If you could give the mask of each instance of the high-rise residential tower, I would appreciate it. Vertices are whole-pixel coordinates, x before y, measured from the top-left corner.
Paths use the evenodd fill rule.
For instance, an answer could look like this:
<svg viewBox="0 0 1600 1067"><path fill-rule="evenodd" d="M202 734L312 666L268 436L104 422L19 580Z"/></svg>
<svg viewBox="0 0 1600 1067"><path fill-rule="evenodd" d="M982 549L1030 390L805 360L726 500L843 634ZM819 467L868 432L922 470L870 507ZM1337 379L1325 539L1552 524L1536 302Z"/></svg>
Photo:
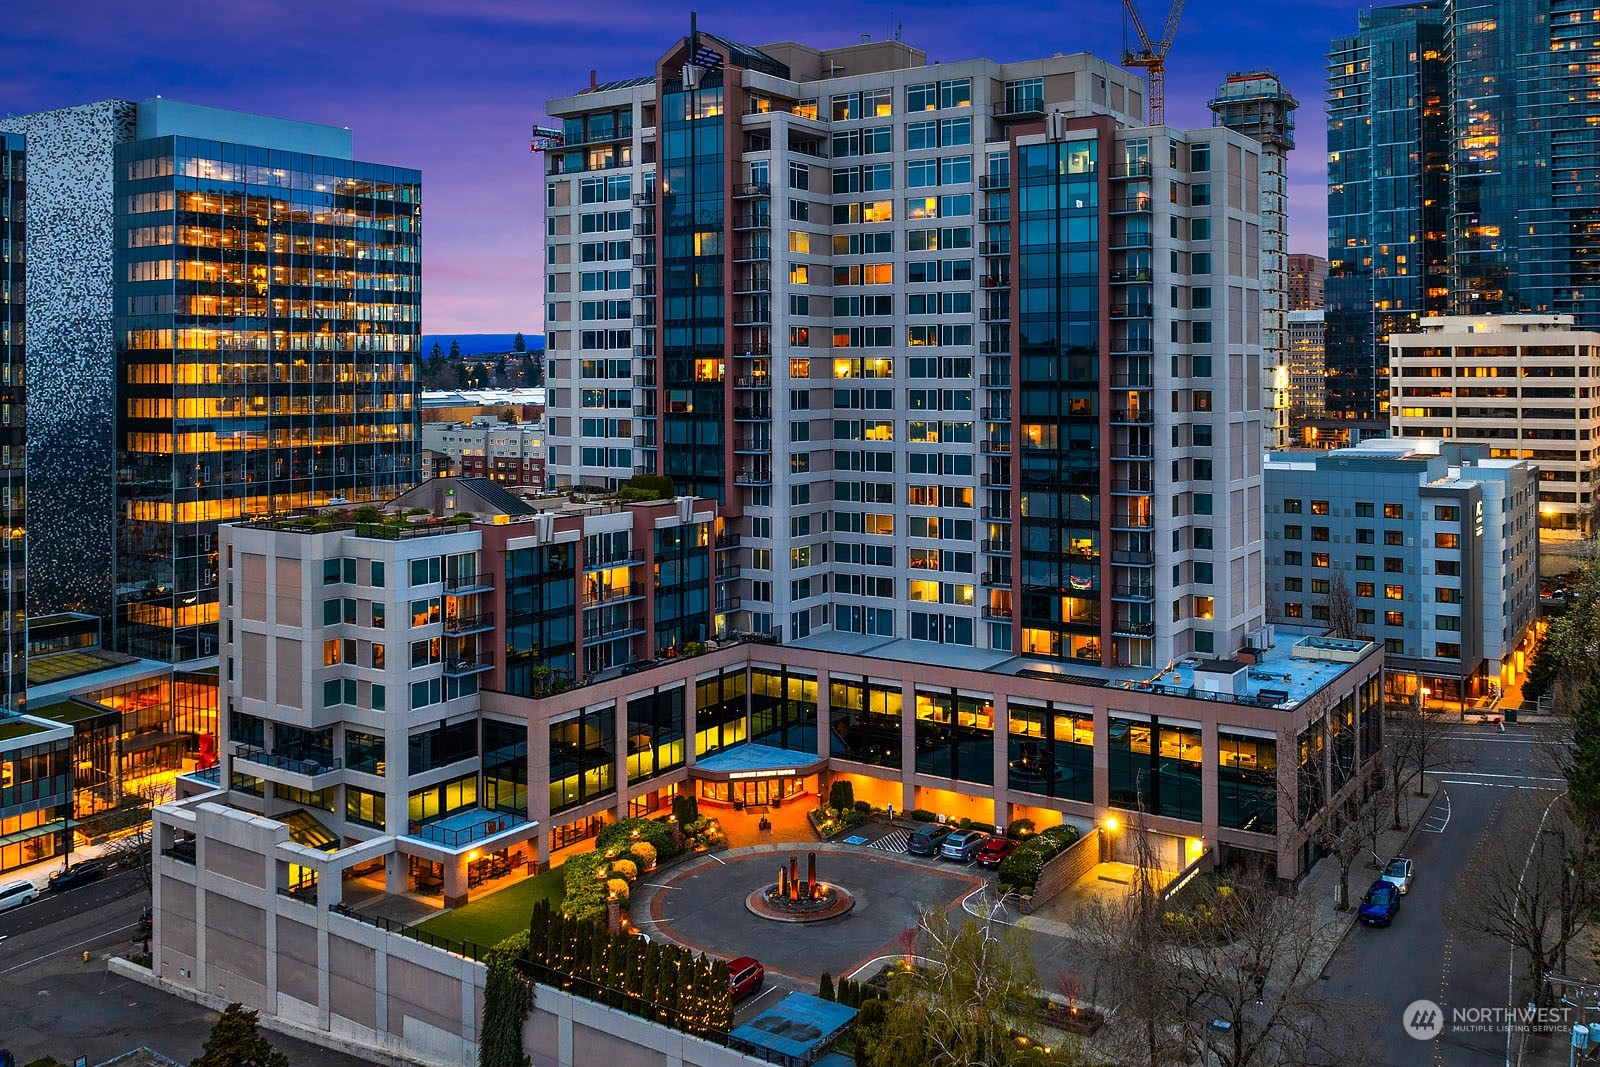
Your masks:
<svg viewBox="0 0 1600 1067"><path fill-rule="evenodd" d="M1600 330L1600 104L1594 97L1594 71L1600 52L1590 7L1534 4L1529 0L1473 0L1464 3L1407 5L1363 12L1357 35L1334 41L1329 56L1329 260L1328 304L1329 406L1351 417L1384 419L1388 396L1383 350L1390 333L1415 331L1424 315L1566 314L1580 330Z"/></svg>
<svg viewBox="0 0 1600 1067"><path fill-rule="evenodd" d="M1443 4L1429 2L1363 11L1357 34L1333 41L1328 57L1328 275L1326 285L1327 414L1330 418L1377 424L1388 418L1387 339L1391 333L1415 331L1421 318L1447 311L1449 125L1446 99L1445 18Z"/></svg>
<svg viewBox="0 0 1600 1067"><path fill-rule="evenodd" d="M799 638L818 630L986 648L1083 663L1160 665L1179 655L1238 649L1263 618L1259 514L1263 288L1262 145L1226 127L1186 131L1142 126L1143 83L1086 53L1012 64L975 60L927 65L924 54L896 40L824 50L789 43L752 48L700 31L669 48L653 75L601 84L548 104L561 129L535 131L548 154L547 323L552 485L615 483L651 470L726 506L720 625Z"/></svg>
<svg viewBox="0 0 1600 1067"><path fill-rule="evenodd" d="M20 135L0 133L0 565L4 578L0 600L0 707L17 711L25 699L27 635L26 503L25 478L27 409L25 405L27 176L25 142Z"/></svg>
<svg viewBox="0 0 1600 1067"><path fill-rule="evenodd" d="M36 513L34 610L85 609L111 618L117 648L151 658L185 662L217 652L217 521L283 512L303 506L390 498L416 479L416 414L413 366L420 330L420 179L417 171L356 161L351 131L155 99L137 103L114 100L3 120L6 127L27 134L30 162L30 363L33 369L31 474L43 511Z"/></svg>
<svg viewBox="0 0 1600 1067"><path fill-rule="evenodd" d="M1276 449L1289 445L1289 401L1288 358L1289 341L1287 287L1289 260L1286 249L1288 204L1287 185L1287 152L1294 147L1295 113L1298 103L1275 75L1264 70L1230 75L1208 103L1216 124L1242 132L1262 144L1259 186L1261 219L1260 236L1262 343L1265 376L1263 401L1265 444Z"/></svg>

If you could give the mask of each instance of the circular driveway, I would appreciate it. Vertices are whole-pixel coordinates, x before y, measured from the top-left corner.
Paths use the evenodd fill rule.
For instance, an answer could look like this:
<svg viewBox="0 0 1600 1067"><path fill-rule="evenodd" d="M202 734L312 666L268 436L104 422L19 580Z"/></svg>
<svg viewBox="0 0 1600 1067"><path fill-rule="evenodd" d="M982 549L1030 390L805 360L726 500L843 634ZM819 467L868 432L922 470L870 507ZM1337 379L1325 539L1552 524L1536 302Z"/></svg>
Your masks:
<svg viewBox="0 0 1600 1067"><path fill-rule="evenodd" d="M635 920L649 933L716 957L756 956L766 968L801 983L814 985L823 972L843 977L875 957L903 952L900 935L915 925L922 911L947 909L989 880L962 866L902 857L857 846L811 844L794 846L764 845L703 856L666 872L659 880L644 876L635 888L632 910ZM804 925L763 920L746 910L744 900L752 890L776 882L779 866L798 854L803 878L807 853L817 852L817 880L844 886L855 896L855 908L838 918Z"/></svg>

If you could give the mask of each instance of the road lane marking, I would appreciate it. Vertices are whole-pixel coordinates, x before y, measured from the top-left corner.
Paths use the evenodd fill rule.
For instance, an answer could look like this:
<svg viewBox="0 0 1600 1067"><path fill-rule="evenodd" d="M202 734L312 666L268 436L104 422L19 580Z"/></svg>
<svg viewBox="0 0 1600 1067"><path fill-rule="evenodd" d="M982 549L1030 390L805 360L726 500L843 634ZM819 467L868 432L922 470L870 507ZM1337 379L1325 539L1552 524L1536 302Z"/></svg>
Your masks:
<svg viewBox="0 0 1600 1067"><path fill-rule="evenodd" d="M6 969L0 972L0 976L6 975L33 965L63 953L69 952L102 940L107 937L127 929L136 929L139 923L135 922L112 927L94 936L74 944L62 947Z"/></svg>
<svg viewBox="0 0 1600 1067"><path fill-rule="evenodd" d="M1418 828L1421 832L1432 833L1443 833L1451 818L1452 808L1451 800L1448 793L1444 793L1434 804L1424 819L1424 825ZM1437 826L1432 825L1435 821L1442 819Z"/></svg>
<svg viewBox="0 0 1600 1067"><path fill-rule="evenodd" d="M1562 787L1555 785L1540 785L1522 784L1507 782L1490 782L1447 779L1441 779L1439 784L1498 788L1523 789L1541 791L1558 791Z"/></svg>

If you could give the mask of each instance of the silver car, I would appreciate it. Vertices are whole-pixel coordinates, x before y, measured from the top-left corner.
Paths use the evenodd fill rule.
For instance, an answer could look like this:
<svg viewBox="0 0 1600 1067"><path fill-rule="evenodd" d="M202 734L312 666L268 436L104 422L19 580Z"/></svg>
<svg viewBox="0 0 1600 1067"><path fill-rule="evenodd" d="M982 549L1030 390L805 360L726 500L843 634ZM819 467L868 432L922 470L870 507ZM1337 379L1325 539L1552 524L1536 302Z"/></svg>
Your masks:
<svg viewBox="0 0 1600 1067"><path fill-rule="evenodd" d="M1412 859L1401 857L1396 857L1389 862L1381 875L1381 879L1395 886L1403 896L1408 894L1413 879L1414 865Z"/></svg>
<svg viewBox="0 0 1600 1067"><path fill-rule="evenodd" d="M978 851L989 838L989 834L976 830L964 830L952 834L946 838L940 850L941 858L969 863L973 860Z"/></svg>

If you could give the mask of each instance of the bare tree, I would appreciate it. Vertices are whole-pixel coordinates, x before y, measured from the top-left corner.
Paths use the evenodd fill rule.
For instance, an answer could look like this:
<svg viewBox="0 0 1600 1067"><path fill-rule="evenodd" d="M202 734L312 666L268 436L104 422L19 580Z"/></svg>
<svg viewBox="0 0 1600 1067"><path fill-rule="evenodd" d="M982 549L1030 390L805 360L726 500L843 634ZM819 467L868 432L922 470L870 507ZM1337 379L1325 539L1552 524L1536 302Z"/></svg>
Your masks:
<svg viewBox="0 0 1600 1067"><path fill-rule="evenodd" d="M1545 975L1567 970L1568 951L1574 939L1588 927L1600 902L1600 866L1594 848L1572 816L1565 795L1540 803L1539 794L1519 791L1497 805L1494 833L1484 835L1472 858L1466 879L1451 906L1457 921L1480 936L1503 941L1524 959L1524 993L1548 1004L1550 996Z"/></svg>
<svg viewBox="0 0 1600 1067"><path fill-rule="evenodd" d="M1097 1045L1117 1062L1156 1067L1181 1060L1183 1009L1175 982L1180 961L1177 947L1162 935L1162 904L1156 882L1154 856L1141 814L1126 830L1135 853L1135 874L1128 895L1118 899L1098 898L1086 905L1078 919L1091 962L1093 999L1105 1008L1109 1024L1097 1036Z"/></svg>
<svg viewBox="0 0 1600 1067"><path fill-rule="evenodd" d="M1466 755L1450 732L1452 725L1447 718L1427 712L1422 706L1418 692L1410 701L1386 703L1386 763L1393 788L1389 792L1392 808L1391 828L1402 829L1402 804L1405 787L1414 781L1418 798L1426 795L1426 777L1428 773L1463 766L1467 761Z"/></svg>
<svg viewBox="0 0 1600 1067"><path fill-rule="evenodd" d="M151 816L154 807L170 802L174 796L174 787L169 784L144 784L134 791L138 798L138 808L142 810L142 819L131 831L112 839L103 850L103 857L118 868L135 872L147 893L152 890L153 848L154 844Z"/></svg>
<svg viewBox="0 0 1600 1067"><path fill-rule="evenodd" d="M1335 571L1330 583L1329 591L1323 602L1332 636L1342 638L1354 638L1361 635L1360 625L1356 600L1341 572Z"/></svg>
<svg viewBox="0 0 1600 1067"><path fill-rule="evenodd" d="M1263 871L1254 871L1205 892L1194 911L1208 917L1204 926L1194 928L1193 940L1174 976L1178 995L1186 1006L1186 1031L1190 1048L1203 1062L1225 1067L1295 1067L1304 1064L1357 1064L1369 1062L1372 1051L1365 1036L1376 1031L1362 1024L1361 1008L1330 1002L1319 984L1321 955L1335 942L1343 924L1317 907L1280 895ZM1214 1027L1213 1020L1225 1021L1226 1027Z"/></svg>

